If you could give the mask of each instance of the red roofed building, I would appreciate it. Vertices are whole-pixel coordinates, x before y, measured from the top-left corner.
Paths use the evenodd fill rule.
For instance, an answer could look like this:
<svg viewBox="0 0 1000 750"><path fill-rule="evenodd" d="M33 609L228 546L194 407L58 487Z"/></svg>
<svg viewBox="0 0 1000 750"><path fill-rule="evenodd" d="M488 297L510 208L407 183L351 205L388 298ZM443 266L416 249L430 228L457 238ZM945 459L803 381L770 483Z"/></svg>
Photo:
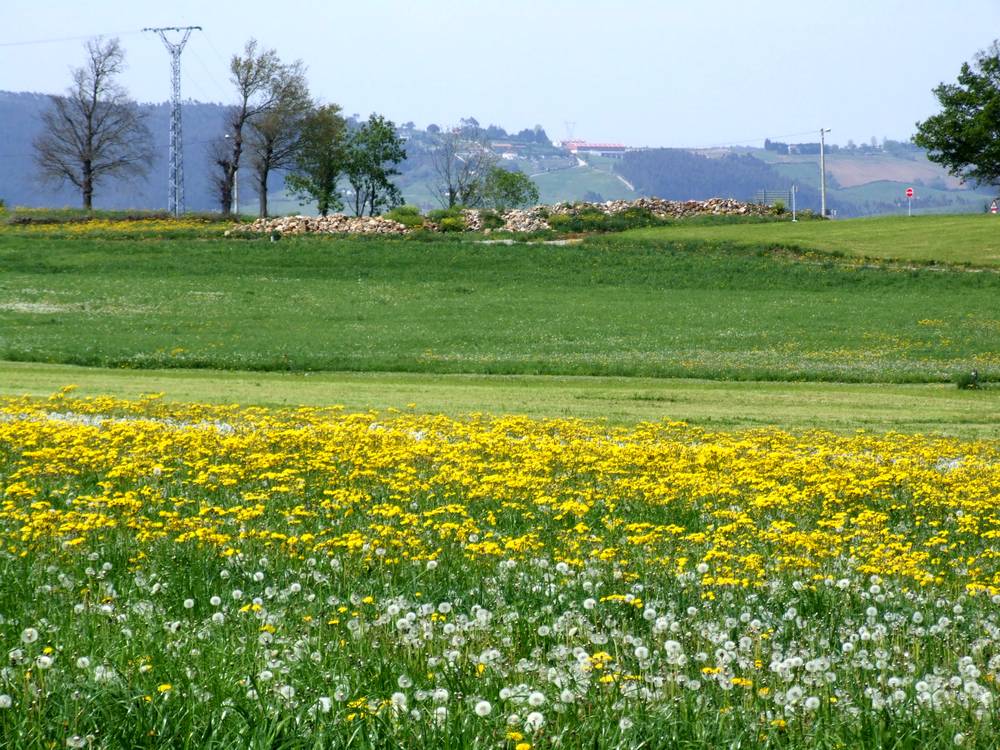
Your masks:
<svg viewBox="0 0 1000 750"><path fill-rule="evenodd" d="M562 142L562 147L574 154L595 154L608 157L617 158L621 158L622 154L629 150L624 144L616 143L593 143L580 140L570 140Z"/></svg>

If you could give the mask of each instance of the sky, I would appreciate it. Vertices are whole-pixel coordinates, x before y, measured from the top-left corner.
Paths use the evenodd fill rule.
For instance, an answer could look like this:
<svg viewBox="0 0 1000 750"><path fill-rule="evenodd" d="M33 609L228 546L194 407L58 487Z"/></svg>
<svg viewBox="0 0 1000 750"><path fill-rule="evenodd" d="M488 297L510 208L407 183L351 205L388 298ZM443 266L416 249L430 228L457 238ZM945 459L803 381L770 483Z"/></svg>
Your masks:
<svg viewBox="0 0 1000 750"><path fill-rule="evenodd" d="M44 1L5 0L0 7L0 90L59 93L69 85L71 68L81 65L87 35L120 36L128 66L120 81L138 101L166 101L170 94L169 57L160 40L143 27L198 25L182 56L182 96L203 101L229 102L228 61L252 37L287 61L303 60L315 98L340 104L346 114L380 112L398 123L453 125L466 116L514 130L541 124L554 141L572 137L637 146L699 147L761 144L763 140L817 141L819 127L831 128L830 143L867 142L873 137L906 140L914 133L914 123L938 111L932 89L941 81L954 81L961 65L1000 35L1000 0L844 0L840 2L718 0L711 2L660 0L505 0L491 3L451 0L355 0L207 3L191 0L151 3L141 0Z"/></svg>

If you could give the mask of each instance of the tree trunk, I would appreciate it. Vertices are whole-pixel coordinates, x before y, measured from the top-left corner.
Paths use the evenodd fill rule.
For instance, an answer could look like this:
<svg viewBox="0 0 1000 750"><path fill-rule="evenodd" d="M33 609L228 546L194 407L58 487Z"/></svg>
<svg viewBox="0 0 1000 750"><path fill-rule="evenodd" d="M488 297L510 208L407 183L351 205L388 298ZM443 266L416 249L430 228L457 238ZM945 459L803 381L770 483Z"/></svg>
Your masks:
<svg viewBox="0 0 1000 750"><path fill-rule="evenodd" d="M93 181L92 167L90 161L84 161L82 165L82 190L83 208L87 211L92 211Z"/></svg>
<svg viewBox="0 0 1000 750"><path fill-rule="evenodd" d="M269 173L269 167L266 163L262 163L258 170L258 184L259 206L259 218L267 218L268 214L268 206L267 185Z"/></svg>

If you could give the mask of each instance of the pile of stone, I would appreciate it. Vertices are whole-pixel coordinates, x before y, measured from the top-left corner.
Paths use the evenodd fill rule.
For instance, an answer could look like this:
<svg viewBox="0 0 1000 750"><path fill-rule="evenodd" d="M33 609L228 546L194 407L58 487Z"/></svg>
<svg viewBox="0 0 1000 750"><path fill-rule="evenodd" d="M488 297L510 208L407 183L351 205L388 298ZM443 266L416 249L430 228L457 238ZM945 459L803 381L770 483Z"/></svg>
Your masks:
<svg viewBox="0 0 1000 750"><path fill-rule="evenodd" d="M358 217L336 214L325 216L295 216L258 219L248 224L238 224L230 231L225 232L227 237L234 232L240 233L281 234L295 235L313 233L378 234L401 234L407 231L406 226L398 222L381 217Z"/></svg>
<svg viewBox="0 0 1000 750"><path fill-rule="evenodd" d="M511 209L503 215L505 231L516 232L533 232L545 230L551 228L546 219L549 213L546 207L539 206L529 209Z"/></svg>
<svg viewBox="0 0 1000 750"><path fill-rule="evenodd" d="M551 207L550 214L574 215L590 211L596 211L610 215L616 215L631 209L645 210L660 218L681 218L700 215L766 215L774 212L771 207L761 204L746 203L732 199L718 198L703 200L673 201L654 197L643 197L632 201L620 200L601 203L561 203Z"/></svg>
<svg viewBox="0 0 1000 750"><path fill-rule="evenodd" d="M512 209L500 214L504 226L496 231L523 233L543 231L551 228L547 218L554 215L575 216L585 213L597 212L612 216L631 210L646 211L660 219L673 219L704 215L724 215L757 216L773 213L774 209L765 205L746 203L731 199L716 198L705 200L673 201L652 197L643 197L631 201L621 200L598 203L562 203L551 206L537 206L526 209ZM325 217L296 216L257 220L251 223L237 225L229 232L269 234L343 233L348 234L404 234L411 230L403 224L381 217L354 217L336 214ZM462 212L466 231L489 231L484 220L483 212L477 209L467 209ZM439 225L426 221L422 229L439 232Z"/></svg>

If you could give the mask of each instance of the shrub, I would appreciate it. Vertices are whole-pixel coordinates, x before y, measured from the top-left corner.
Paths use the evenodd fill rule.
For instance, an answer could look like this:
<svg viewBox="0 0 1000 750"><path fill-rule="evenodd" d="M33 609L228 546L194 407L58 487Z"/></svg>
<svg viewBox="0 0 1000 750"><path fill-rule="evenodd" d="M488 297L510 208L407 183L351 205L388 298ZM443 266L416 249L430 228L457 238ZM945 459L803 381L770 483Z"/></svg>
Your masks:
<svg viewBox="0 0 1000 750"><path fill-rule="evenodd" d="M503 227L505 223L503 218L498 212L491 210L484 210L480 212L480 220L483 228L494 229L498 229Z"/></svg>
<svg viewBox="0 0 1000 750"><path fill-rule="evenodd" d="M629 228L642 227L651 225L656 223L657 219L649 209L636 206L632 206L619 214L619 216Z"/></svg>
<svg viewBox="0 0 1000 750"><path fill-rule="evenodd" d="M572 231L573 218L571 216L564 214L552 214L546 219L551 229L558 231Z"/></svg>
<svg viewBox="0 0 1000 750"><path fill-rule="evenodd" d="M459 206L453 206L455 207L431 210L427 215L427 218L431 221L438 223L447 218L459 218L464 220L463 207Z"/></svg>
<svg viewBox="0 0 1000 750"><path fill-rule="evenodd" d="M460 215L458 216L444 216L438 223L439 227L442 232L460 232L465 230L466 224L464 217Z"/></svg>
<svg viewBox="0 0 1000 750"><path fill-rule="evenodd" d="M423 226L424 220L417 206L404 205L393 209L386 214L385 218L398 222L409 228L418 228Z"/></svg>
<svg viewBox="0 0 1000 750"><path fill-rule="evenodd" d="M781 215L784 214L786 209L784 201L780 200L777 200L773 203L772 208L773 212L777 215Z"/></svg>
<svg viewBox="0 0 1000 750"><path fill-rule="evenodd" d="M582 231L598 231L607 229L609 222L609 217L601 211L589 209L580 212L576 217Z"/></svg>
<svg viewBox="0 0 1000 750"><path fill-rule="evenodd" d="M973 370L970 372L963 372L956 375L954 381L957 387L962 390L978 389L981 384L977 370Z"/></svg>

